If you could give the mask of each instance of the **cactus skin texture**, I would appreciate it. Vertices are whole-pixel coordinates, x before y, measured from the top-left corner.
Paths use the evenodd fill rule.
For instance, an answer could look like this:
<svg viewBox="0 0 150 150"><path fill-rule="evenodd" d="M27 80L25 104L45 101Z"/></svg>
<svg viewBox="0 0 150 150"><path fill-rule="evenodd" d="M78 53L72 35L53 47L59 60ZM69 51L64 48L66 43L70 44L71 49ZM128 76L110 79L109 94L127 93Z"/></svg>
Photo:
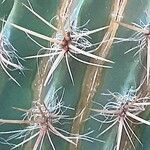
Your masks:
<svg viewBox="0 0 150 150"><path fill-rule="evenodd" d="M12 149L27 150L113 150L149 150L150 123L149 118L150 113L149 108L150 102L149 93L150 89L149 85L150 55L150 0L57 0L0 0L0 26L1 30L0 37L0 124L0 150L7 150Z"/></svg>

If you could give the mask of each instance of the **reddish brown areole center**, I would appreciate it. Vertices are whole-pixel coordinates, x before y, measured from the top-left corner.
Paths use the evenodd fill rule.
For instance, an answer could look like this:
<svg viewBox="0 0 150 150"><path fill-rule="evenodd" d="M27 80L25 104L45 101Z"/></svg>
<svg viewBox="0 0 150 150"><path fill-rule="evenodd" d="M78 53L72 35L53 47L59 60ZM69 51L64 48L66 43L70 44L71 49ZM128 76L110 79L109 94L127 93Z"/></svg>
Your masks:
<svg viewBox="0 0 150 150"><path fill-rule="evenodd" d="M64 39L62 41L61 45L63 49L65 52L66 54L69 50L69 45L71 41L70 32L67 32L66 34L66 38L65 36Z"/></svg>
<svg viewBox="0 0 150 150"><path fill-rule="evenodd" d="M119 115L119 118L124 118L126 114L126 113L128 110L128 103L124 104L121 106L120 111L118 115Z"/></svg>

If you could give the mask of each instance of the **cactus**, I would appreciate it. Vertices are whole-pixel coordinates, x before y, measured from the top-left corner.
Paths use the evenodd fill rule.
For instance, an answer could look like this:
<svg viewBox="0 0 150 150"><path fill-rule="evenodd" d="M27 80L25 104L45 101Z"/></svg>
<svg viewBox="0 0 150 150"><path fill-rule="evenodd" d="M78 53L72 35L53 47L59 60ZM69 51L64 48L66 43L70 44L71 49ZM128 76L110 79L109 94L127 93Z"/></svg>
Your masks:
<svg viewBox="0 0 150 150"><path fill-rule="evenodd" d="M1 29L0 36L0 71L1 75L0 79L1 83L0 90L0 149L6 150L10 149L57 150L84 150L88 149L101 150L149 150L148 137L150 133L149 108L149 94L150 54L149 8L150 2L147 0L138 1L134 0L129 1L125 0L52 0L17 0L13 1L7 0L1 1L0 6L0 25Z"/></svg>

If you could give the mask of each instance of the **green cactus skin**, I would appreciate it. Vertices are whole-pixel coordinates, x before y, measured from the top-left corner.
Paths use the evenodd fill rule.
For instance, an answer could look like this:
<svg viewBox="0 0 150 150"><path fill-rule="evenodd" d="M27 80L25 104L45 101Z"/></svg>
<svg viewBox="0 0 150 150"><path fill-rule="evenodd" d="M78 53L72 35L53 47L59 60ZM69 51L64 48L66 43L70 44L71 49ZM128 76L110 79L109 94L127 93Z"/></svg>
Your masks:
<svg viewBox="0 0 150 150"><path fill-rule="evenodd" d="M141 19L145 23L149 23L149 9L149 1L147 0L138 1L134 0L129 1L127 0L73 0L75 1L69 0L64 1L58 0L53 1L49 0L42 1L38 0L30 0L33 10L45 19L49 21L63 10L64 6L70 6L69 14L69 18L65 23L65 28L69 29L70 25L69 23L73 21L75 27L81 27L80 31L85 28L92 30L109 25L108 29L90 35L89 42L96 43L106 40L97 50L94 54L101 56L115 62L114 64L106 63L104 65L110 65L112 69L103 68L87 65L77 61L70 57L68 59L74 81L74 86L72 83L65 59L58 65L49 84L45 86L42 85L51 66L50 62L47 67L48 58L43 58L39 60L38 69L37 66L37 59L31 59L21 60L22 64L25 68L22 75L18 70L9 73L20 83L20 87L10 80L8 80L8 76L0 69L1 75L0 79L1 83L0 88L0 119L21 119L21 112L11 109L14 107L25 109L31 108L32 102L35 101L46 102L59 87L57 94L60 99L64 91L63 98L64 105L74 109L75 110L69 109L65 110L65 115L69 115L70 118L76 117L76 118L67 122L60 122L63 124L56 124L56 127L74 134L78 134L83 135L92 131L89 140L93 140L93 142L82 140L77 141L77 146L74 145L57 136L52 134L51 137L56 150L92 150L112 150L116 149L116 144L118 124L116 124L104 134L97 138L99 134L112 124L100 123L92 118L97 114L90 109L103 109L96 104L106 105L110 100L111 96L103 95L103 93L116 92L123 96L131 92L131 94L135 94L134 89L135 91L142 82L142 85L136 94L142 97L149 96L149 86L143 80L147 70L142 66L146 65L146 59L145 52L141 52L142 56L140 59L139 55L134 56L136 50L125 54L124 53L133 47L137 46L137 42L129 41L119 42L117 43L115 39L109 40L113 38L121 38L128 39L136 32L119 25L120 21L127 24L131 24L135 21L138 25ZM11 4L7 9L0 4L0 16L4 18L4 15L9 16L3 30L5 35L17 50L17 54L22 58L33 55L37 55L39 51L40 47L36 44L23 32L13 27L9 22L14 23L28 29L32 30L50 37L56 37L56 32L45 24L21 4L30 5L26 0L15 0L14 4L9 15ZM141 125L128 123L144 146L140 144L134 136L132 137L134 145L137 150L149 150L149 145L148 138L150 133L149 126L142 124ZM125 131L123 131L119 150L132 150L133 147ZM18 129L23 129L26 125L19 125L5 124L0 127L0 132ZM53 149L46 136L42 145L42 150L46 150ZM137 115L146 120L149 120L149 107ZM36 140L34 139L18 149L32 149ZM46 47L49 47L49 42L33 36L30 36L36 41ZM88 61L96 63L104 64L104 62L89 59L79 54L78 58ZM59 27L62 20L53 19L54 26ZM0 149L6 150L11 149L9 145L0 144ZM104 117L100 116L99 115L98 120L104 120ZM14 139L13 143L18 143L18 141ZM8 1L7 0L3 3L6 5ZM58 102L54 99L53 104ZM6 13L2 11L6 9ZM148 15L147 17L145 11L146 11Z"/></svg>

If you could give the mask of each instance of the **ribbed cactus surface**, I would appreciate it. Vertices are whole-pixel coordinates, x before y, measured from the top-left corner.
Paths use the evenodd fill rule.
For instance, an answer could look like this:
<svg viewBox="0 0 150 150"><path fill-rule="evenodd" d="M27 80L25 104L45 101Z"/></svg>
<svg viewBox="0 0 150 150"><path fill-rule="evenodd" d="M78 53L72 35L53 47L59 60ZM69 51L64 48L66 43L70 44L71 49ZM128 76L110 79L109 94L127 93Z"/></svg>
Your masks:
<svg viewBox="0 0 150 150"><path fill-rule="evenodd" d="M0 35L0 150L7 150L12 149L27 150L113 150L149 150L149 140L150 131L149 110L150 100L149 96L150 52L150 0L48 0L0 0L0 26L1 30Z"/></svg>

